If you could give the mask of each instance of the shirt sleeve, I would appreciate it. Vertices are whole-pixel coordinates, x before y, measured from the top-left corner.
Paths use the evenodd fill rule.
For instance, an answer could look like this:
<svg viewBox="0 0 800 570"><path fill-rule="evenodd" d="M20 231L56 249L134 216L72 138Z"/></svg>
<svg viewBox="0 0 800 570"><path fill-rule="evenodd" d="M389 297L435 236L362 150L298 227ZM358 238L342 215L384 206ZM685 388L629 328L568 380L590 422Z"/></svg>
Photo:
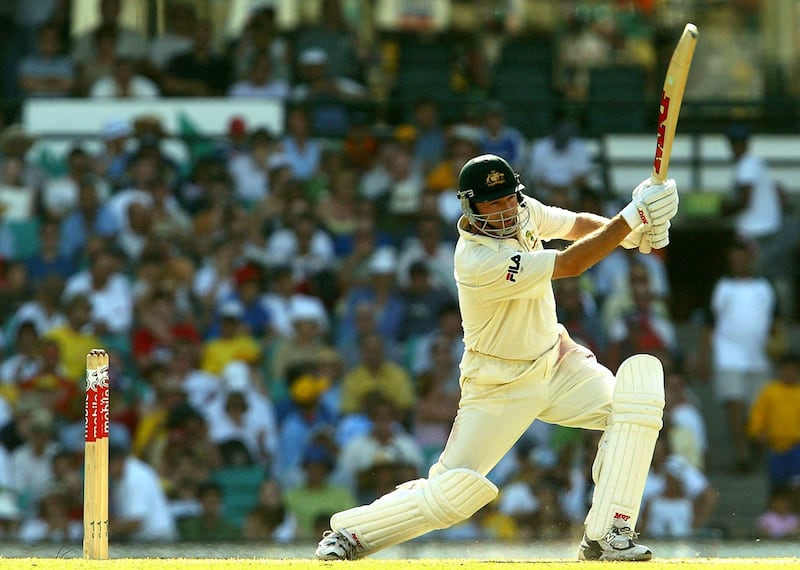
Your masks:
<svg viewBox="0 0 800 570"><path fill-rule="evenodd" d="M527 206L531 211L531 216L537 228L540 238L545 241L553 239L560 239L567 236L575 224L577 217L576 213L568 210L552 206L548 206L531 198L527 198Z"/></svg>
<svg viewBox="0 0 800 570"><path fill-rule="evenodd" d="M543 296L549 291L557 252L553 250L540 250L529 252L522 252L507 248L502 248L496 251L484 250L471 279L462 282L462 286L475 288L479 300L486 303L509 299L538 298Z"/></svg>

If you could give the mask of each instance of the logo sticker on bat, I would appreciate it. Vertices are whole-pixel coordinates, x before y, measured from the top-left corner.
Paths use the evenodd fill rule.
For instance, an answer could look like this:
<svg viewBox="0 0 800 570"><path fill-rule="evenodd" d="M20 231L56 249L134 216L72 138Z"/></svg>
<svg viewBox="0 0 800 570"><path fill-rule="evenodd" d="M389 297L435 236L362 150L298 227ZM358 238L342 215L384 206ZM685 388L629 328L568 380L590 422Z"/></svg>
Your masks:
<svg viewBox="0 0 800 570"><path fill-rule="evenodd" d="M660 106L659 123L657 138L657 144L654 162L653 165L654 171L659 174L661 170L661 159L663 155L663 148L665 140L666 130L666 125L665 123L668 115L670 102L670 97L666 95L666 92L662 90L662 94Z"/></svg>

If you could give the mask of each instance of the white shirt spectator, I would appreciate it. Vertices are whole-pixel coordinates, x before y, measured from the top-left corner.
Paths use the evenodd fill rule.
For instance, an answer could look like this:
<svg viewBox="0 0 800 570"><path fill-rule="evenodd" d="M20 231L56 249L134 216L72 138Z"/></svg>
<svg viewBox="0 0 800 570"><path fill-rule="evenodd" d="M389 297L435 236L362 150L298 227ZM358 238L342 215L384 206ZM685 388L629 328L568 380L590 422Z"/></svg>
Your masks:
<svg viewBox="0 0 800 570"><path fill-rule="evenodd" d="M32 358L23 354L13 354L4 360L0 366L0 383L15 386L37 373L41 368L41 361L37 358Z"/></svg>
<svg viewBox="0 0 800 570"><path fill-rule="evenodd" d="M361 434L351 438L341 451L338 458L335 473L332 477L338 482L349 487L355 491L357 475L362 471L382 461L400 462L415 466L420 474L424 467L424 455L419 445L414 438L397 426L394 431L392 439L386 444L382 444L370 434Z"/></svg>
<svg viewBox="0 0 800 570"><path fill-rule="evenodd" d="M132 98L155 98L160 96L160 92L155 83L145 77L137 75L131 78L129 84L126 96ZM92 85L89 95L92 98L115 98L123 96L116 81L110 76L105 76L100 78Z"/></svg>
<svg viewBox="0 0 800 570"><path fill-rule="evenodd" d="M24 497L25 503L35 505L40 498L53 482L53 474L51 468L52 459L59 449L59 445L54 442L49 442L41 454L37 454L30 443L26 443L12 451L12 467L14 478L14 488L18 494Z"/></svg>
<svg viewBox="0 0 800 570"><path fill-rule="evenodd" d="M301 294L295 294L287 298L276 293L264 294L262 299L272 319L272 325L283 337L292 337L294 333L293 322L297 317L310 316L319 322L320 330L326 331L328 327L327 313L321 300L315 297Z"/></svg>
<svg viewBox="0 0 800 570"><path fill-rule="evenodd" d="M88 295L92 303L92 320L96 322L104 322L112 334L124 334L129 332L132 324L133 316L133 295L131 286L127 278L120 273L110 276L104 290L93 290L91 273L87 269L71 276L66 282L64 297L68 298L80 293Z"/></svg>
<svg viewBox="0 0 800 570"><path fill-rule="evenodd" d="M177 539L177 529L157 473L149 464L129 455L125 460L121 479L113 487L112 505L116 516L122 520L141 520L141 526L131 538L138 542L170 542Z"/></svg>
<svg viewBox="0 0 800 570"><path fill-rule="evenodd" d="M20 306L13 318L13 324L22 323L26 321L32 321L39 336L43 336L53 328L65 324L66 320L65 316L59 311L52 314L48 314L42 305L35 300L27 302Z"/></svg>
<svg viewBox="0 0 800 570"><path fill-rule="evenodd" d="M754 238L767 236L778 232L782 224L782 211L780 195L775 183L768 171L765 161L747 151L735 165L734 182L735 186L752 186L752 193L745 209L737 215L736 222L737 233L743 237Z"/></svg>
<svg viewBox="0 0 800 570"><path fill-rule="evenodd" d="M764 278L733 279L723 276L713 288L711 304L716 320L712 339L713 355L713 364L716 370L726 370L742 372L765 372L769 370L770 363L766 351L766 343L770 332L776 299L770 283Z"/></svg>
<svg viewBox="0 0 800 570"><path fill-rule="evenodd" d="M561 187L570 188L576 179L586 176L590 173L592 165L591 158L587 144L582 138L572 138L562 150L557 149L553 137L546 137L535 142L531 148L528 169L529 177L533 183L550 187Z"/></svg>
<svg viewBox="0 0 800 570"><path fill-rule="evenodd" d="M239 440L247 447L252 457L259 463L273 458L278 445L278 431L275 411L271 401L254 387L247 364L234 360L226 365L221 378L223 388L212 402L202 409L208 424L210 439L217 444L230 440ZM247 407L240 422L235 422L226 409L229 395L236 392L242 395Z"/></svg>
<svg viewBox="0 0 800 570"><path fill-rule="evenodd" d="M271 254L276 263L291 265L293 269L295 279L299 281L331 265L335 257L333 241L327 233L320 229L315 230L311 238L311 242L308 254L301 256L298 250L297 237L293 229L286 228L275 231L270 237L267 244L267 249Z"/></svg>

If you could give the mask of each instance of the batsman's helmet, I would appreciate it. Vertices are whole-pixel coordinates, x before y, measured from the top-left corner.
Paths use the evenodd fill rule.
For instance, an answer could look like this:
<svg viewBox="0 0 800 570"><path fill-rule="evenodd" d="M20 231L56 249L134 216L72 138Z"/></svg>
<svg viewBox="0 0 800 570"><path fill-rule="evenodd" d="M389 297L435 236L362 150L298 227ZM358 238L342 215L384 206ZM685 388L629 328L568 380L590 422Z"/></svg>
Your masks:
<svg viewBox="0 0 800 570"><path fill-rule="evenodd" d="M473 158L464 164L459 175L457 196L460 200L463 213L470 223L483 233L496 237L503 238L515 235L518 227L527 222L530 214L524 203L524 196L522 192L525 188L520 181L520 177L506 160L499 156L491 154L485 154ZM516 193L518 205L493 215L493 224L489 224L489 216L478 214L473 207L475 203L492 201Z"/></svg>

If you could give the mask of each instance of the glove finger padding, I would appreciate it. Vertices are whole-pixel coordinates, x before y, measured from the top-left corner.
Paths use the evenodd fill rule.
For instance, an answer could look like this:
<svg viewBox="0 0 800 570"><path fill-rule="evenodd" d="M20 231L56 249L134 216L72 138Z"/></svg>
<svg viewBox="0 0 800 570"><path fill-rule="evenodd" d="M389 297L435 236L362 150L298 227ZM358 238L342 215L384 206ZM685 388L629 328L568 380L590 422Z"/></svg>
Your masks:
<svg viewBox="0 0 800 570"><path fill-rule="evenodd" d="M653 226L649 234L646 236L649 243L654 249L661 249L665 247L669 244L669 230L671 226L670 222L665 223L667 224Z"/></svg>

